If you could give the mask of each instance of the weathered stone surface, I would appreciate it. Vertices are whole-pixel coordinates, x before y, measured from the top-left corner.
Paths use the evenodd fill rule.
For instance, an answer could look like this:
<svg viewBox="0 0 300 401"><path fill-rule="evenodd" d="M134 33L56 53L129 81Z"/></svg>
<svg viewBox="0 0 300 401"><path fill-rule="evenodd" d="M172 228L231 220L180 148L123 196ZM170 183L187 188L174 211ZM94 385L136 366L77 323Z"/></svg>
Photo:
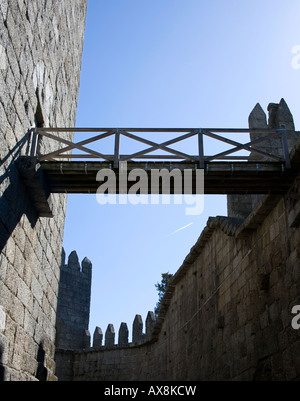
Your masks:
<svg viewBox="0 0 300 401"><path fill-rule="evenodd" d="M251 129L267 129L268 127L266 114L259 103L258 102L250 114L248 120L250 130Z"/></svg>
<svg viewBox="0 0 300 401"><path fill-rule="evenodd" d="M151 339L151 337L156 320L154 313L155 312L149 311L147 315L146 322L146 339Z"/></svg>
<svg viewBox="0 0 300 401"><path fill-rule="evenodd" d="M88 348L86 349L90 348L91 344L91 336L89 330L84 330L83 337L83 344L82 348Z"/></svg>
<svg viewBox="0 0 300 401"><path fill-rule="evenodd" d="M284 124L287 130L295 131L295 128L293 116L285 100L283 99L282 98L278 106L276 116L276 126L279 127Z"/></svg>
<svg viewBox="0 0 300 401"><path fill-rule="evenodd" d="M103 338L103 333L100 327L96 327L93 338L93 347L96 348L100 348L102 346Z"/></svg>
<svg viewBox="0 0 300 401"><path fill-rule="evenodd" d="M110 347L114 345L115 341L115 333L114 326L111 324L109 324L106 331L105 336L105 346Z"/></svg>
<svg viewBox="0 0 300 401"><path fill-rule="evenodd" d="M92 262L86 257L85 257L82 262L82 272L87 274L90 275L91 275L92 269Z"/></svg>
<svg viewBox="0 0 300 401"><path fill-rule="evenodd" d="M228 216L231 217L242 218L246 218L250 214L253 209L253 199L259 198L259 196L253 195L227 195L227 202ZM248 119L249 129L267 129L268 127L266 119L266 115L264 111L258 102L250 114ZM266 151L265 142L263 142L255 146L258 150ZM253 131L250 135L251 140L258 139L261 135L254 132ZM250 153L252 157L258 156L254 153Z"/></svg>
<svg viewBox="0 0 300 401"><path fill-rule="evenodd" d="M22 180L28 190L33 205L34 205L36 212L39 217L46 217L51 218L53 217L52 206L50 196L50 191L45 180L42 170L39 164L36 159L24 157L19 157L16 163L19 172L22 177Z"/></svg>
<svg viewBox="0 0 300 401"><path fill-rule="evenodd" d="M88 329L89 323L91 292L92 264L88 258L84 258L80 267L79 259L76 250L69 255L67 265L63 264L60 267L60 280L59 284L57 304L56 325L57 329L56 338L56 347L66 349L73 349L85 347L85 340L83 334ZM65 254L63 250L62 261L64 262L65 258Z"/></svg>
<svg viewBox="0 0 300 401"><path fill-rule="evenodd" d="M74 126L76 114L87 0L65 1L55 0L46 2L42 0L20 1L1 0L0 9L0 45L4 52L1 56L1 60L5 60L5 66L0 60L0 151L1 163L0 208L0 250L1 254L0 275L0 306L5 317L5 327L0 331L5 341L1 341L0 352L0 380L36 380L40 378L51 380L55 379L54 351L56 308L60 270L63 229L66 207L66 195L50 195L46 193L41 197L34 187L34 194L26 188L17 168L16 160L29 152L27 133L31 127L43 124L50 126ZM40 218L35 207L35 201L42 205L42 215L47 216L53 211L53 219ZM50 141L45 139L38 145L48 151L54 150ZM44 355L43 360L37 361L39 355ZM0 326L4 326L3 314Z"/></svg>
<svg viewBox="0 0 300 401"><path fill-rule="evenodd" d="M139 315L137 314L134 320L133 325L133 343L138 342L143 340L143 321L141 315Z"/></svg>
<svg viewBox="0 0 300 401"><path fill-rule="evenodd" d="M0 306L0 331L4 331L5 330L6 320L6 315L4 309L3 311L3 307Z"/></svg>
<svg viewBox="0 0 300 401"><path fill-rule="evenodd" d="M299 201L298 197L292 201L292 195L300 193L300 179L296 181L289 194L273 201L271 195L262 200L246 221L220 216L209 219L203 232L180 268L173 277L164 307L164 313L160 315L154 326L155 338L147 342L139 342L122 348L116 347L88 352L75 351L70 355L60 354L61 361L73 367L64 374L73 380L154 380L187 381L224 380L233 381L274 380L296 381L300 379L299 362L300 332L292 327L292 306L299 305L300 266L299 255L300 226L289 227L290 208ZM141 332L141 317L136 318L136 327ZM91 359L97 368L91 370ZM296 151L296 156L300 162L300 153Z"/></svg>
<svg viewBox="0 0 300 401"><path fill-rule="evenodd" d="M107 342L113 349L90 351L61 351L59 376L77 380L274 380L299 380L299 333L291 327L291 306L299 303L299 208L297 195L300 189L296 186L292 192L274 204L272 208L263 209L263 204L242 226L243 236L238 236L239 229L224 218L210 219L199 240L173 279L172 288L164 302L164 313L155 324L156 341L152 343L140 343L119 349L114 346L114 328L107 329ZM65 195L49 196L54 212L53 220L39 219L14 162L21 155L27 154L26 132L34 125L61 126L74 126L79 84L79 77L86 7L86 0L52 0L9 1L2 0L0 6L0 45L6 50L0 72L0 143L1 171L0 202L0 246L1 254L0 277L0 380L55 380L54 350L56 307L60 276L61 250L66 202ZM292 118L285 101L269 106L269 127L285 125L288 132L288 145L291 150L296 138ZM85 259L81 270L74 256L74 268L67 272L77 274L88 283L89 262ZM41 150L52 152L54 144L45 139L37 144ZM265 123L263 113L257 108L251 124ZM137 336L143 337L140 318L136 323ZM77 337L71 329L65 336L70 342ZM88 333L80 331L79 335L85 347ZM86 309L82 315L87 319ZM73 304L65 307L72 310Z"/></svg>
<svg viewBox="0 0 300 401"><path fill-rule="evenodd" d="M75 271L80 271L80 265L78 256L76 251L72 251L70 255L69 254L68 262L68 266L69 268L74 270Z"/></svg>
<svg viewBox="0 0 300 401"><path fill-rule="evenodd" d="M284 99L281 99L280 103L270 103L268 106L269 117L268 124L266 114L258 102L248 117L249 128L254 130L261 129L278 129L284 126L286 129L286 134L289 151L293 149L298 139L298 135L295 131L293 117ZM254 195L227 195L228 203L227 201L228 217L247 218L262 198L262 195ZM284 154L282 141L281 137L275 137L253 145L254 148L268 154L283 157ZM249 133L251 141L256 140L268 135L253 131ZM264 156L259 155L252 151L250 157L254 158L258 157L262 158Z"/></svg>
<svg viewBox="0 0 300 401"><path fill-rule="evenodd" d="M118 341L118 345L124 345L128 344L128 341L129 331L126 323L122 322L120 326L119 333Z"/></svg>
<svg viewBox="0 0 300 401"><path fill-rule="evenodd" d="M284 99L281 99L280 103L279 104L277 113L276 117L276 121L277 127L279 127L283 126L286 128L287 136L288 147L290 152L291 152L295 145L299 137L299 134L295 132L295 128L293 116L287 104Z"/></svg>

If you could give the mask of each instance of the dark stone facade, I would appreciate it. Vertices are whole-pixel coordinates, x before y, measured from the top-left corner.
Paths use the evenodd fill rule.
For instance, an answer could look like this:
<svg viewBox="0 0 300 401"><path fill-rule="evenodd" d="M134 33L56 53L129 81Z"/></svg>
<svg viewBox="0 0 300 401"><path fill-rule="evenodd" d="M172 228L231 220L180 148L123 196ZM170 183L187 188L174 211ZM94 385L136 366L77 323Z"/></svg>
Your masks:
<svg viewBox="0 0 300 401"><path fill-rule="evenodd" d="M17 168L17 160L28 153L30 144L28 134L31 127L44 126L69 127L75 125L87 2L87 0L1 0L0 7L0 212L0 380L10 381L29 380L56 380L54 359L55 345L55 328L58 288L66 206L66 195L48 194L48 200L52 207L53 218L39 218L29 193ZM41 148L52 151L52 144L45 139L38 144Z"/></svg>

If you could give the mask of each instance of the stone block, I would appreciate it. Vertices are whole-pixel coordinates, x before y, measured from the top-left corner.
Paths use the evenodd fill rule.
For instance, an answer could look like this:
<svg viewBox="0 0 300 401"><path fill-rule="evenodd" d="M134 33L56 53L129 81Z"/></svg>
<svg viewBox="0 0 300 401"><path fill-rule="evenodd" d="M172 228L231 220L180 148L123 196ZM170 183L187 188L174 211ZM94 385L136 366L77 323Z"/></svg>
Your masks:
<svg viewBox="0 0 300 401"><path fill-rule="evenodd" d="M82 348L90 348L91 338L91 336L89 330L85 330L83 334L83 343Z"/></svg>
<svg viewBox="0 0 300 401"><path fill-rule="evenodd" d="M141 315L136 315L136 316L133 323L133 337L132 339L133 343L138 342L143 340L143 323Z"/></svg>
<svg viewBox="0 0 300 401"><path fill-rule="evenodd" d="M100 327L96 327L93 338L93 347L96 348L100 348L102 345L103 337L103 333Z"/></svg>
<svg viewBox="0 0 300 401"><path fill-rule="evenodd" d="M156 319L154 313L151 311L149 311L147 315L146 322L146 338L149 340L151 337L154 327L155 323L156 323Z"/></svg>
<svg viewBox="0 0 300 401"><path fill-rule="evenodd" d="M3 308L3 307L0 306L0 331L4 331L6 326L6 314Z"/></svg>
<svg viewBox="0 0 300 401"><path fill-rule="evenodd" d="M58 11L56 3L51 6L43 7L39 1L12 1L2 0L0 7L0 19L4 21L0 30L1 44L5 49L7 68L0 71L0 95L1 139L0 150L2 162L1 173L8 177L1 183L0 192L2 197L0 217L3 243L0 273L1 280L0 287L1 294L0 301L0 331L5 323L5 334L9 339L10 343L8 359L12 362L13 369L5 369L5 379L18 379L35 380L33 365L36 354L32 348L28 354L16 341L21 342L18 328L23 327L36 343L42 338L50 338L53 342L57 288L59 273L58 259L61 249L63 224L66 204L62 201L63 195L51 197L57 215L54 219L59 230L55 231L54 226L37 221L32 204L33 202L25 191L11 156L15 156L15 152L25 152L25 147L19 142L38 117L37 108L38 102L36 91L38 85L40 95L40 108L45 113L43 120L55 126L56 121L67 121L71 126L75 125L74 106L76 111L79 82L81 53L83 41L86 1L60 2ZM74 58L72 76L67 77L59 73L64 67L64 60L61 54L63 42L65 50ZM48 377L54 377L53 349L47 347L45 359L50 370ZM43 74L38 74L38 80L33 79L33 67L39 63L43 66ZM54 42L51 22L55 16L58 40ZM63 98L63 106L53 101ZM49 141L45 141L43 146L50 148ZM55 85L61 75L61 85ZM69 23L67 28L65 23L67 16ZM5 310L7 319L2 316ZM65 92L67 85L71 89ZM48 247L48 243L57 245ZM15 369L22 369L22 374ZM72 112L73 120L69 120ZM8 155L12 149L14 154ZM15 335L17 329L19 334Z"/></svg>
<svg viewBox="0 0 300 401"><path fill-rule="evenodd" d="M69 254L68 263L68 267L76 271L80 271L81 270L79 261L78 256L76 251L72 251L70 255Z"/></svg>
<svg viewBox="0 0 300 401"><path fill-rule="evenodd" d="M128 341L129 331L126 323L122 322L120 326L119 332L118 343L118 344L122 346L123 345L127 345L128 343Z"/></svg>
<svg viewBox="0 0 300 401"><path fill-rule="evenodd" d="M114 345L115 343L115 333L114 326L111 324L109 324L106 331L105 336L105 345L106 347L110 347Z"/></svg>

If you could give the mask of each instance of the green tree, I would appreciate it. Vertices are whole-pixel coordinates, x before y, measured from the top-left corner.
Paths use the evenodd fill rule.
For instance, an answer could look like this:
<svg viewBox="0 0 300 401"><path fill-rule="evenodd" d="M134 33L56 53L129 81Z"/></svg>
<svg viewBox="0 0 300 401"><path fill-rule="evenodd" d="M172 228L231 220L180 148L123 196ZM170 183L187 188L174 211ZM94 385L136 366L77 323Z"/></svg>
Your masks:
<svg viewBox="0 0 300 401"><path fill-rule="evenodd" d="M166 273L162 273L162 279L160 283L155 284L155 286L157 290L159 295L159 299L154 310L154 313L156 317L158 316L160 307L161 301L165 293L169 282L173 276L173 274Z"/></svg>

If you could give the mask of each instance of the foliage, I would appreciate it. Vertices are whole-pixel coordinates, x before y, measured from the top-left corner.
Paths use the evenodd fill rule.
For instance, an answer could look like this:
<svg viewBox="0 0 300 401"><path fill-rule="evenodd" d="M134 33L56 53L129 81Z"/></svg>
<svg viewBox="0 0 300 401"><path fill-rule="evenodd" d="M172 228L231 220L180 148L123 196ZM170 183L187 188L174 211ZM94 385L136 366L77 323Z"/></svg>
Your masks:
<svg viewBox="0 0 300 401"><path fill-rule="evenodd" d="M160 307L161 301L166 291L168 284L170 280L173 276L173 274L171 274L167 272L168 273L162 273L162 279L160 283L155 284L155 286L157 290L159 295L159 299L154 310L154 313L156 317L158 316Z"/></svg>

